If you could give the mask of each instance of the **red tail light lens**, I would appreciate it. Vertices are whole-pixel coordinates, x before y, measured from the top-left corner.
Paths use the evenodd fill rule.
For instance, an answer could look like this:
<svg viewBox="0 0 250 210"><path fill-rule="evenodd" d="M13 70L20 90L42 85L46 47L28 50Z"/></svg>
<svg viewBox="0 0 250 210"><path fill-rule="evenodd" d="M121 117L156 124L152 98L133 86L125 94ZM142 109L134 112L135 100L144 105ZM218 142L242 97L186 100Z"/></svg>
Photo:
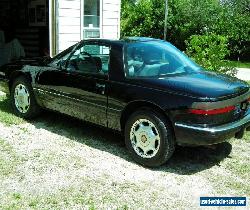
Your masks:
<svg viewBox="0 0 250 210"><path fill-rule="evenodd" d="M228 107L217 109L207 110L195 109L191 109L190 108L189 113L203 115L210 115L221 114L229 112L235 110L235 106L228 106Z"/></svg>

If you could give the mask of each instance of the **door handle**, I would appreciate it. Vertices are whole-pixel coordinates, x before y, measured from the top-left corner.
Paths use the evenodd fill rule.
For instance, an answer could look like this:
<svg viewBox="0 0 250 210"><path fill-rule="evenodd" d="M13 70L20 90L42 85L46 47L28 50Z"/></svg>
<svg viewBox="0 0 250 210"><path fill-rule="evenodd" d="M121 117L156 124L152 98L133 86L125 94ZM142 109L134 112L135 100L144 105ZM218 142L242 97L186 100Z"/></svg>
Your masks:
<svg viewBox="0 0 250 210"><path fill-rule="evenodd" d="M99 93L100 91L103 96L105 94L105 90L106 86L105 84L96 83L96 88Z"/></svg>

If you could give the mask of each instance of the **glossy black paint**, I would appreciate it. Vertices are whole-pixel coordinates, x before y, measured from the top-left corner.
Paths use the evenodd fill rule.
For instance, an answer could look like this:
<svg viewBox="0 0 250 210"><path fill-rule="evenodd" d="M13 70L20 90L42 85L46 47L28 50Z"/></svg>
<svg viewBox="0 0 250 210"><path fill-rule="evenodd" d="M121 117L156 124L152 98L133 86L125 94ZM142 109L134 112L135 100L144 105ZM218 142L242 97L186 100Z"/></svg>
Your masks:
<svg viewBox="0 0 250 210"><path fill-rule="evenodd" d="M85 40L61 53L52 59L48 58L40 58L32 60L24 60L0 67L0 83L6 93L14 78L22 74L26 75L30 80L37 100L41 107L53 110L106 127L116 130L122 131L126 120L132 112L143 107L149 107L165 115L171 122L176 135L177 143L194 145L218 143L225 140L225 138L235 135L239 129L224 133L207 135L208 134L192 130L184 129L176 126L176 122L180 122L192 125L197 125L205 127L210 127L227 123L239 120L246 114L244 109L224 114L211 116L205 116L190 114L187 109L199 106L213 106L213 109L227 106L227 100L244 95L244 97L234 101L235 105L239 104L247 100L250 96L249 87L246 83L235 78L216 74L205 71L177 76L161 78L128 78L125 76L126 60L124 53L128 44L132 42L142 42L146 44L149 41L162 42L159 40L155 40L143 38L134 38L116 41L104 40ZM51 64L68 53L73 52L80 46L93 43L110 47L109 74L90 74L67 70L67 63L56 66Z"/></svg>

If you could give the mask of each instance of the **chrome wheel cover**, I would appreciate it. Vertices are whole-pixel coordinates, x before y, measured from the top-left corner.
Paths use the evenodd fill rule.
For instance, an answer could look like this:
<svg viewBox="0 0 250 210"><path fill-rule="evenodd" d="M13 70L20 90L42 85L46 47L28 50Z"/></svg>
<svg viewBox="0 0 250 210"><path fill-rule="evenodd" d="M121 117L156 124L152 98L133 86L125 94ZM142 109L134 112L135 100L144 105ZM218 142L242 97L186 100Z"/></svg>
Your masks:
<svg viewBox="0 0 250 210"><path fill-rule="evenodd" d="M24 114L27 113L30 107L30 95L27 89L23 84L20 84L15 87L14 97L15 105L17 109L19 112Z"/></svg>
<svg viewBox="0 0 250 210"><path fill-rule="evenodd" d="M159 132L154 124L154 123L149 120L145 119L138 119L132 126L130 132L130 138L131 144L136 154L143 158L151 158L155 156L159 150L160 146L160 137Z"/></svg>

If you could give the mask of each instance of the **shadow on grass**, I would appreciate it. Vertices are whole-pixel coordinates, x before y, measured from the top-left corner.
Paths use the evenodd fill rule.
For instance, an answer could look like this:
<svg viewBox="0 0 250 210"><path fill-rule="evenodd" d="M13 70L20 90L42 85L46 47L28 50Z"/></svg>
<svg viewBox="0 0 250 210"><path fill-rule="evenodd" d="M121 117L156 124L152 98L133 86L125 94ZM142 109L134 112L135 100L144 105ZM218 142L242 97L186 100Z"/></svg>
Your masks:
<svg viewBox="0 0 250 210"><path fill-rule="evenodd" d="M10 100L3 95L4 96L0 96L0 111L11 114L13 113L13 110L12 109Z"/></svg>
<svg viewBox="0 0 250 210"><path fill-rule="evenodd" d="M41 128L62 136L66 137L74 141L90 146L90 147L104 151L120 157L130 162L134 162L126 150L123 137L119 134L107 129L101 128L85 122L60 114L48 111L44 111L41 116L29 122L37 128ZM159 171L163 171L172 173L185 175L192 174L208 169L215 165L219 165L222 160L226 158L230 158L229 154L230 154L232 147L228 142L224 142L215 146L215 149L203 147L195 147L191 148L187 147L177 147L173 157L164 165L158 168L151 170ZM10 112L9 102L6 100L0 102L0 110L6 112Z"/></svg>
<svg viewBox="0 0 250 210"><path fill-rule="evenodd" d="M10 126L8 125L13 125L13 124L17 125L24 122L24 120L23 119L18 117L13 114L11 104L9 100L7 100L5 96L0 96L0 122L5 123L3 124Z"/></svg>
<svg viewBox="0 0 250 210"><path fill-rule="evenodd" d="M168 162L167 165L161 166L163 167L159 170L162 170L174 173L185 175L193 174L210 168L215 165L220 165L220 162L226 158L230 158L230 154L232 149L232 145L231 144L227 142L223 142L214 146L214 148L202 147L203 146L197 147L177 147L173 156Z"/></svg>

